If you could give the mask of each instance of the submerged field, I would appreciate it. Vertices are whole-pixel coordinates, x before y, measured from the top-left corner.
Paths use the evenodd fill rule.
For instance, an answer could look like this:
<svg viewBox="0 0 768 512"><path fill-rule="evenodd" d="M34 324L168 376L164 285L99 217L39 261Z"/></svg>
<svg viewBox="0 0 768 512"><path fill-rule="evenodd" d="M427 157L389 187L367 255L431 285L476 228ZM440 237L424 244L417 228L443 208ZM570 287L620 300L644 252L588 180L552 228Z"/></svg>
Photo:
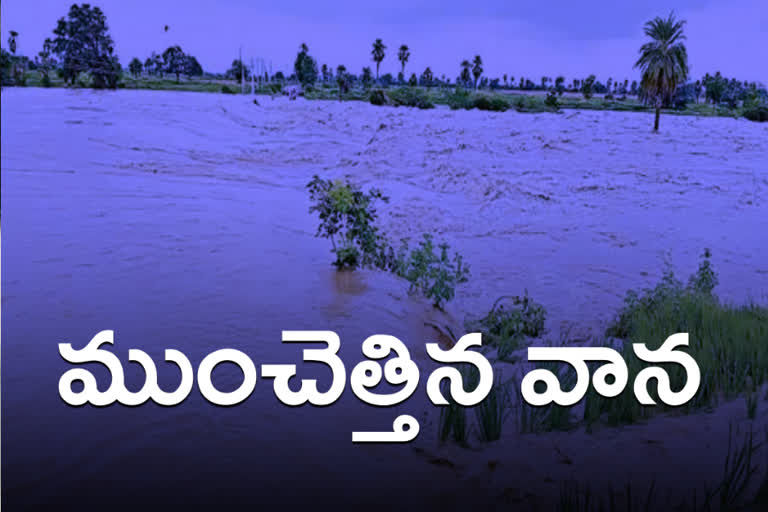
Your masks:
<svg viewBox="0 0 768 512"><path fill-rule="evenodd" d="M545 339L580 343L601 335L620 307L626 291L656 284L667 262L684 278L694 271L703 248L709 248L721 281L715 292L727 303L768 302L768 166L768 126L740 119L662 116L660 134L651 134L651 114L569 110L557 115L374 107L361 102L318 102L261 97L257 107L250 97L127 90L114 92L32 88L2 90L3 257L4 385L24 382L29 371L42 376L25 397L2 397L19 411L26 403L55 403L55 382L64 369L54 344L65 340L81 346L100 329L115 328L119 350L143 348L159 361L162 349L176 347L198 358L216 349L235 345L262 362L296 362L299 354L279 346L282 329L335 329L349 346L344 360L360 361L359 344L368 334L389 333L405 340L419 364L427 365L422 345L436 335L423 321L438 320L460 330L465 315L485 314L498 296L528 293L548 309ZM606 482L637 477L640 487L688 472L692 482L715 480L721 472L730 422L745 424L747 410L741 400L693 417L666 417L626 428L521 436L510 427L498 443L471 451L457 446L437 446L435 414L426 414L415 446L359 448L379 477L418 487L418 478L440 477L448 488L424 489L423 501L446 500L465 487L509 503L526 503L557 494L559 483L591 467L604 467ZM45 445L78 440L85 416L92 421L89 432L102 442L146 431L127 444L162 451L175 435L174 420L203 438L215 431L220 438L202 440L203 453L225 452L233 465L250 463L242 452L266 450L275 438L320 452L315 471L331 471L322 462L339 450L348 450L351 429L388 429L393 411L360 414L360 407L344 399L341 416L318 410L286 412L260 381L251 405L222 412L198 403L168 411L154 409L140 421L127 410L104 414L40 408L35 421L9 426L15 437L37 445L41 453L10 453L23 475L32 475L44 460ZM378 187L392 198L380 211L384 229L392 240L431 233L464 255L473 275L442 314L433 310L427 301L407 295L407 284L374 271L335 274L327 240L317 239L305 187L314 174ZM70 467L59 461L45 468L65 488ZM759 434L768 421L768 406L762 396L755 421ZM320 449L306 430L307 420L329 443ZM402 406L416 416L427 407L415 398ZM46 419L63 425L57 436L45 438ZM117 461L138 463L129 446ZM400 472L422 460L414 474Z"/></svg>

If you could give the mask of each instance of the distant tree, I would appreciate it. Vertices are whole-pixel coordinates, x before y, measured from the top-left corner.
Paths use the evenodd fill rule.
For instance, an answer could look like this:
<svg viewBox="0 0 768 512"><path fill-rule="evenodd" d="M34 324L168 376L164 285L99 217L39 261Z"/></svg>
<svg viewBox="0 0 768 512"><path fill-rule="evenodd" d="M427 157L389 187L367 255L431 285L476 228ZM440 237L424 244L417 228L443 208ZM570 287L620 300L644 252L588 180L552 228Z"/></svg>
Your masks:
<svg viewBox="0 0 768 512"><path fill-rule="evenodd" d="M329 78L329 70L327 64L323 64L321 67L321 72L322 80L324 83L328 82Z"/></svg>
<svg viewBox="0 0 768 512"><path fill-rule="evenodd" d="M700 80L696 80L694 87L695 100L697 104L699 102L699 98L701 95L703 91L702 81Z"/></svg>
<svg viewBox="0 0 768 512"><path fill-rule="evenodd" d="M562 96L565 90L565 86L564 85L565 81L565 77L563 76L558 76L555 81L555 91L556 91L558 95Z"/></svg>
<svg viewBox="0 0 768 512"><path fill-rule="evenodd" d="M202 67L194 56L188 55L187 58L187 63L188 67L187 72L189 76L201 76L205 73Z"/></svg>
<svg viewBox="0 0 768 512"><path fill-rule="evenodd" d="M519 84L519 88L522 89L524 88L525 84L525 82L524 77L520 77Z"/></svg>
<svg viewBox="0 0 768 512"><path fill-rule="evenodd" d="M339 92L339 101L342 101L342 95L348 91L349 87L349 79L345 65L338 65L336 71L336 78L338 86Z"/></svg>
<svg viewBox="0 0 768 512"><path fill-rule="evenodd" d="M723 77L719 71L713 76L706 75L704 80L705 94L706 100L711 101L713 105L713 107L720 104L726 91L727 84L727 80Z"/></svg>
<svg viewBox="0 0 768 512"><path fill-rule="evenodd" d="M317 81L318 75L318 67L314 58L307 54L301 60L299 72L297 73L297 77L302 86L305 86L313 84Z"/></svg>
<svg viewBox="0 0 768 512"><path fill-rule="evenodd" d="M482 77L479 82L478 87L480 89L487 89L489 84L489 79L486 77Z"/></svg>
<svg viewBox="0 0 768 512"><path fill-rule="evenodd" d="M376 62L376 75L377 81L379 78L379 72L381 63L385 57L385 53L386 47L380 38L377 38L373 44L373 47L371 53L373 62Z"/></svg>
<svg viewBox="0 0 768 512"><path fill-rule="evenodd" d="M402 44L398 51L398 59L401 64L401 73L405 74L404 73L405 67L409 59L410 55L410 51L408 45Z"/></svg>
<svg viewBox="0 0 768 512"><path fill-rule="evenodd" d="M70 8L67 17L60 18L54 31L55 37L53 41L54 51L60 58L62 66L62 75L65 81L70 80L73 85L79 73L84 72L90 72L93 78L92 83L95 88L109 87L116 88L119 80L121 69L118 58L114 51L114 43L109 33L106 17L99 7L92 7L85 3L81 5L73 4Z"/></svg>
<svg viewBox="0 0 768 512"><path fill-rule="evenodd" d="M430 68L431 67L427 67L422 74L421 79L422 84L426 87L429 88L433 85L434 79L433 73Z"/></svg>
<svg viewBox="0 0 768 512"><path fill-rule="evenodd" d="M302 67L303 59L308 56L308 47L304 42L300 46L299 51L294 62L294 72L299 82L304 83L302 75Z"/></svg>
<svg viewBox="0 0 768 512"><path fill-rule="evenodd" d="M283 82L285 81L285 77L283 72L281 71L279 71L275 73L274 77L273 77L275 81L279 82Z"/></svg>
<svg viewBox="0 0 768 512"><path fill-rule="evenodd" d="M405 76L403 72L401 71L402 72L398 72L397 81L401 85L405 83Z"/></svg>
<svg viewBox="0 0 768 512"><path fill-rule="evenodd" d="M593 97L594 87L596 79L595 75L590 75L586 79L582 81L581 86L581 91L585 99L589 99Z"/></svg>
<svg viewBox="0 0 768 512"><path fill-rule="evenodd" d="M635 80L633 80L630 89L630 94L633 95L637 95L638 93L638 82Z"/></svg>
<svg viewBox="0 0 768 512"><path fill-rule="evenodd" d="M9 48L11 54L15 56L17 48L17 44L18 32L14 31L15 30L10 30L8 40L7 40Z"/></svg>
<svg viewBox="0 0 768 512"><path fill-rule="evenodd" d="M139 59L134 57L130 62L128 67L131 74L137 79L142 72L143 66Z"/></svg>
<svg viewBox="0 0 768 512"><path fill-rule="evenodd" d="M491 90L497 90L499 87L500 83L500 79L499 78L495 78L491 80L489 86Z"/></svg>
<svg viewBox="0 0 768 512"><path fill-rule="evenodd" d="M483 63L482 59L480 55L476 55L473 60L472 75L474 76L474 80L475 88L477 89L479 77L483 74Z"/></svg>
<svg viewBox="0 0 768 512"><path fill-rule="evenodd" d="M459 80L463 83L465 87L468 87L472 80L471 69L472 71L472 64L467 60L461 61L461 71L459 76Z"/></svg>
<svg viewBox="0 0 768 512"><path fill-rule="evenodd" d="M547 83L548 79L546 76L542 76L541 79L541 87L544 91L547 87Z"/></svg>
<svg viewBox="0 0 768 512"><path fill-rule="evenodd" d="M373 81L373 76L372 71L370 67L365 67L362 69L361 80L362 84L366 89L370 87Z"/></svg>
<svg viewBox="0 0 768 512"><path fill-rule="evenodd" d="M503 79L505 87L508 85L508 76L505 72L505 74L503 74Z"/></svg>
<svg viewBox="0 0 768 512"><path fill-rule="evenodd" d="M641 95L643 99L655 106L654 132L658 131L661 107L669 102L679 85L685 83L688 73L687 49L682 41L686 38L683 32L684 20L676 20L672 12L666 19L657 17L645 24L645 35L652 39L640 48L640 57L634 66L642 71L641 84Z"/></svg>
<svg viewBox="0 0 768 512"><path fill-rule="evenodd" d="M230 68L226 74L227 77L235 80L239 83L241 83L243 77L246 81L250 79L250 72L248 68L244 66L240 59L233 60Z"/></svg>
<svg viewBox="0 0 768 512"><path fill-rule="evenodd" d="M164 72L176 75L176 82L179 83L181 74L188 74L189 70L188 62L188 58L179 45L174 45L165 50L162 55L164 67Z"/></svg>
<svg viewBox="0 0 768 512"><path fill-rule="evenodd" d="M413 72L408 81L408 85L412 87L414 87L418 85L418 79L415 73L414 74Z"/></svg>
<svg viewBox="0 0 768 512"><path fill-rule="evenodd" d="M50 80L49 73L56 65L56 61L53 55L53 49L54 47L53 42L50 38L46 38L44 42L41 50L36 57L35 60L37 67L41 74L41 79L44 85L50 85Z"/></svg>
<svg viewBox="0 0 768 512"><path fill-rule="evenodd" d="M510 87L514 87L514 84L515 80L514 76L510 75L509 79Z"/></svg>

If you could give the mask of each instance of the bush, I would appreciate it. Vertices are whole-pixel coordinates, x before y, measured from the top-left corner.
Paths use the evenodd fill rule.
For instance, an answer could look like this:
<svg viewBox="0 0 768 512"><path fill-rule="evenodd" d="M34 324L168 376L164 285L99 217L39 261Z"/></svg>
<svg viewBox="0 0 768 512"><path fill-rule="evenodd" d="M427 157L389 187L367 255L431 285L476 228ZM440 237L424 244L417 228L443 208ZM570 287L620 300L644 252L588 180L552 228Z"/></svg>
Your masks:
<svg viewBox="0 0 768 512"><path fill-rule="evenodd" d="M384 91L380 89L375 90L371 91L369 100L372 105L382 106L391 104L390 99Z"/></svg>
<svg viewBox="0 0 768 512"><path fill-rule="evenodd" d="M469 275L469 268L464 262L462 256L457 253L450 259L448 253L449 246L446 242L438 245L440 251L439 255L434 252L435 248L430 234L424 234L419 246L411 251L408 258L400 261L396 272L411 283L410 292L420 291L425 297L432 300L435 307L442 310L444 302L454 299L456 286L468 281ZM406 254L408 248L402 247L401 254Z"/></svg>
<svg viewBox="0 0 768 512"><path fill-rule="evenodd" d="M561 107L560 106L557 93L553 91L549 91L545 99L545 105L554 109L557 110Z"/></svg>
<svg viewBox="0 0 768 512"><path fill-rule="evenodd" d="M236 90L225 84L221 88L221 92L225 94L236 94L237 92Z"/></svg>
<svg viewBox="0 0 768 512"><path fill-rule="evenodd" d="M466 109L466 111L474 107L470 92L462 88L457 87L454 92L446 96L446 102L452 110Z"/></svg>
<svg viewBox="0 0 768 512"><path fill-rule="evenodd" d="M417 88L404 87L391 90L387 95L391 101L396 106L416 107L420 109L429 109L434 108L434 106L426 92Z"/></svg>
<svg viewBox="0 0 768 512"><path fill-rule="evenodd" d="M487 111L503 112L509 109L510 105L504 98L497 96L477 95L472 103L472 104L476 109Z"/></svg>
<svg viewBox="0 0 768 512"><path fill-rule="evenodd" d="M760 122L764 122L768 121L768 106L762 105L748 108L744 111L743 116L747 119L751 121Z"/></svg>
<svg viewBox="0 0 768 512"><path fill-rule="evenodd" d="M729 398L744 392L749 392L768 380L768 308L751 305L739 307L721 304L713 292L717 284L717 277L709 261L709 251L705 251L697 271L685 286L668 270L658 285L641 293L629 292L625 300L625 306L608 330L607 335L621 338L624 342L621 353L628 366L630 383L645 365L637 359L632 348L632 343L644 343L649 350L655 350L673 333L688 332L690 345L687 350L700 368L701 382L698 393L682 409L689 411L713 405L722 397ZM645 407L638 403L630 388L615 398L607 399L590 390L586 398L584 417L588 424L601 419L612 424L632 423L664 410L668 410L667 406ZM679 364L661 364L669 375L671 389L681 389L686 379L685 371Z"/></svg>
<svg viewBox="0 0 768 512"><path fill-rule="evenodd" d="M348 181L332 180L324 180L315 175L307 186L310 192L310 199L315 203L309 208L310 213L317 212L321 222L315 235L330 239L332 243L332 252L336 254L336 260L332 263L339 269L352 269L364 266L380 266L380 257L386 245L382 239L376 226L377 212L373 204L378 200L389 202L378 189L370 189L368 193L363 193L361 189Z"/></svg>
<svg viewBox="0 0 768 512"><path fill-rule="evenodd" d="M470 332L481 332L484 339L488 340L487 345L497 348L499 359L503 360L508 358L510 354L519 348L527 337L538 337L543 333L546 317L546 311L543 306L530 299L526 290L524 296L504 296L497 299L490 311L486 316L478 320L465 322L466 329Z"/></svg>

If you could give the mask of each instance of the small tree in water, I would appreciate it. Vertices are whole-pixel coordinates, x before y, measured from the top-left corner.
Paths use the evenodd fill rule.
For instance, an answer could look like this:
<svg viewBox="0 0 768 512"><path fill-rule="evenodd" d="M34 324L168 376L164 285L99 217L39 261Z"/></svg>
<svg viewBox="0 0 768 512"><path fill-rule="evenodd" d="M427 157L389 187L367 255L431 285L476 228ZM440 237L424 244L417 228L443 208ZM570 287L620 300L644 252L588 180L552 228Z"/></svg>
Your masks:
<svg viewBox="0 0 768 512"><path fill-rule="evenodd" d="M322 179L315 175L307 186L313 203L309 210L311 214L317 211L320 221L316 236L330 239L332 244L332 252L336 254L336 260L332 263L339 269L354 269L359 267L374 266L381 254L383 241L375 224L377 217L375 203L380 200L386 202L390 200L374 187L365 193L357 186L347 181Z"/></svg>
<svg viewBox="0 0 768 512"><path fill-rule="evenodd" d="M654 133L658 131L661 107L668 103L680 84L685 83L688 73L687 50L682 41L686 38L683 32L684 20L676 20L672 12L666 20L658 17L646 23L645 28L645 34L652 39L640 48L640 57L634 66L642 70L641 86L641 97L655 107Z"/></svg>

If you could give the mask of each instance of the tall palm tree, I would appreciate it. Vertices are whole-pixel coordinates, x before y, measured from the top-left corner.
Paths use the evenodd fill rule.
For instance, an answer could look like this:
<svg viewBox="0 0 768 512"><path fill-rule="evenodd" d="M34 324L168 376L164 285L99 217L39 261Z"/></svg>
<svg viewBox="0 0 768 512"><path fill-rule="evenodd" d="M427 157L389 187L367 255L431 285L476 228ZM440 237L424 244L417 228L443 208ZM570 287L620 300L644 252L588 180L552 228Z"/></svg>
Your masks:
<svg viewBox="0 0 768 512"><path fill-rule="evenodd" d="M474 81L475 89L477 88L478 81L483 72L483 63L480 55L475 55L473 62L472 73L474 77L475 83Z"/></svg>
<svg viewBox="0 0 768 512"><path fill-rule="evenodd" d="M472 65L469 60L463 60L460 65L461 69L460 75L460 79L465 83L465 88L471 81L471 73Z"/></svg>
<svg viewBox="0 0 768 512"><path fill-rule="evenodd" d="M644 32L651 40L643 45L640 49L640 56L634 67L642 70L641 87L642 97L653 104L655 108L654 132L658 132L661 107L669 101L679 85L686 81L688 74L687 49L682 41L686 38L683 32L684 20L675 20L674 13L670 13L667 19L657 17L645 24Z"/></svg>
<svg viewBox="0 0 768 512"><path fill-rule="evenodd" d="M376 75L377 81L379 78L379 71L380 65L384 58L385 54L386 47L380 38L377 38L373 44L373 48L371 54L373 59L376 63Z"/></svg>
<svg viewBox="0 0 768 512"><path fill-rule="evenodd" d="M14 31L15 30L10 30L9 33L8 43L9 47L11 53L15 55L17 47L17 42L18 32Z"/></svg>
<svg viewBox="0 0 768 512"><path fill-rule="evenodd" d="M401 64L401 73L405 74L404 73L405 66L409 59L410 55L410 48L404 44L400 46L398 53L398 59Z"/></svg>

